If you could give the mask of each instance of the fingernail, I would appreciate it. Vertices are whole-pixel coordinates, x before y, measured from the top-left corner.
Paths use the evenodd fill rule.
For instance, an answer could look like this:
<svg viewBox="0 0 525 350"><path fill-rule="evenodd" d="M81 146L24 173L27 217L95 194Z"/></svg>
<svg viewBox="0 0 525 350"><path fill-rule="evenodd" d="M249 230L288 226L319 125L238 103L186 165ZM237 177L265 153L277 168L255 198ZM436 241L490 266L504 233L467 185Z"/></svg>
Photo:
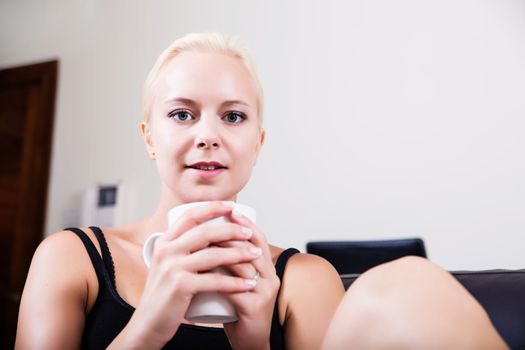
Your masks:
<svg viewBox="0 0 525 350"><path fill-rule="evenodd" d="M251 247L250 249L250 253L251 253L256 256L260 256L262 253L262 249L257 247Z"/></svg>
<svg viewBox="0 0 525 350"><path fill-rule="evenodd" d="M231 201L222 201L222 203L225 207L226 206L230 208L233 208L235 206L235 202Z"/></svg>
<svg viewBox="0 0 525 350"><path fill-rule="evenodd" d="M239 212L237 208L234 208L232 211L232 215L238 218L243 218L244 216Z"/></svg>
<svg viewBox="0 0 525 350"><path fill-rule="evenodd" d="M257 282L255 279L244 279L244 282L248 285L252 287L256 286Z"/></svg>
<svg viewBox="0 0 525 350"><path fill-rule="evenodd" d="M251 237L253 233L252 229L246 227L242 227L242 233L247 236L250 237Z"/></svg>

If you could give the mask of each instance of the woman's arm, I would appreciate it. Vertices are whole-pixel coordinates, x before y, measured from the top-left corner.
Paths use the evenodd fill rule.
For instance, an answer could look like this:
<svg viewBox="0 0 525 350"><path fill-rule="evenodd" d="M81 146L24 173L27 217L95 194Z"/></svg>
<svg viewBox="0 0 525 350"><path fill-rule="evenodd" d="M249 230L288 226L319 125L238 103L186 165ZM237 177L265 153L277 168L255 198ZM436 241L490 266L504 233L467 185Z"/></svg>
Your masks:
<svg viewBox="0 0 525 350"><path fill-rule="evenodd" d="M306 254L295 254L290 259L287 265L282 284L279 304L286 306L284 323L285 333L285 340L287 349L319 349L331 320L345 292L342 282L337 272L332 265L322 258L314 255Z"/></svg>
<svg viewBox="0 0 525 350"><path fill-rule="evenodd" d="M19 314L15 349L64 349L79 348L85 319L88 291L88 276L90 271L96 279L89 257L78 237L68 232L59 232L48 237L38 247L33 257L22 296Z"/></svg>

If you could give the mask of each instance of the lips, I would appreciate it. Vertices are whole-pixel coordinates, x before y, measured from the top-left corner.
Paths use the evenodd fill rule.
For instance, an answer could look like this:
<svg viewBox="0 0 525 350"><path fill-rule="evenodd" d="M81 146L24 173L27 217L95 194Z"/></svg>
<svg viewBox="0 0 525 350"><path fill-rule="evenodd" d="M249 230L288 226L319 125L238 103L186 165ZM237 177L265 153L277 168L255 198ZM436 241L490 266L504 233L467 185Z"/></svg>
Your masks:
<svg viewBox="0 0 525 350"><path fill-rule="evenodd" d="M218 162L213 161L211 162L199 162L189 165L186 166L186 168L190 168L194 169L207 171L211 171L219 169L226 169L228 168Z"/></svg>

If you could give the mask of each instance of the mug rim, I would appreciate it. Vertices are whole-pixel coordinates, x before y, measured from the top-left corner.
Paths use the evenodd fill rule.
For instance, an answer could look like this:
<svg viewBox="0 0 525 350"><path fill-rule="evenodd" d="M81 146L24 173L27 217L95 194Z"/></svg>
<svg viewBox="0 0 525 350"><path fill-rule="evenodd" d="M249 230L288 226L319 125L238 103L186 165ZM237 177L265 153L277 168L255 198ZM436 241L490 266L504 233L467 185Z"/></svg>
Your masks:
<svg viewBox="0 0 525 350"><path fill-rule="evenodd" d="M178 220L181 215L187 210L191 208L209 203L212 201L199 201L197 202L193 202L182 204L172 208L168 212L168 225ZM241 213L242 214L250 219L252 222L256 223L256 213L255 209L247 205L231 201L234 203L233 210L238 208Z"/></svg>

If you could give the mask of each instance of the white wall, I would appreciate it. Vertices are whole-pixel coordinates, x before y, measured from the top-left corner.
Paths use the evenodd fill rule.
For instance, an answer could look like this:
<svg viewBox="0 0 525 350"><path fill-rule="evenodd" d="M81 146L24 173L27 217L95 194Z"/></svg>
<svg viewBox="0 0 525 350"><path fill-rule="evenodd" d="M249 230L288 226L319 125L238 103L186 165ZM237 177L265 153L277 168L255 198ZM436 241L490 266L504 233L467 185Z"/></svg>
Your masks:
<svg viewBox="0 0 525 350"><path fill-rule="evenodd" d="M188 32L215 30L237 34L251 47L265 89L268 138L253 178L239 200L257 208L259 224L275 244L303 248L308 240L347 239L374 239L420 235L425 241L431 259L449 269L524 268L525 224L525 1L504 0L388 1L198 1L157 1L5 0L0 3L0 67L19 65L57 57L61 62L46 230L48 234L68 225L66 217L77 205L79 193L90 184L121 180L132 189L135 199L129 201L128 220L134 220L153 212L158 196L158 181L152 164L147 159L138 130L142 81L158 53L175 38Z"/></svg>

